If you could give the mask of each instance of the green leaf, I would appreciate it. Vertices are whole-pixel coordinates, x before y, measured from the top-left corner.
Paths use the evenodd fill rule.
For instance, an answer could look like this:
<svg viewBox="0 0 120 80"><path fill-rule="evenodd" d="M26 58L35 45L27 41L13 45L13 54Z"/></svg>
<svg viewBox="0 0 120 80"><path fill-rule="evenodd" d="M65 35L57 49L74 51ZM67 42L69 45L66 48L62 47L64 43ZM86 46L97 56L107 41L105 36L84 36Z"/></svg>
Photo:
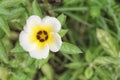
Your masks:
<svg viewBox="0 0 120 80"><path fill-rule="evenodd" d="M62 26L65 24L66 20L66 16L63 14L59 15L57 18L60 22Z"/></svg>
<svg viewBox="0 0 120 80"><path fill-rule="evenodd" d="M25 51L20 45L18 41L15 46L11 51L12 52L18 53L22 52L26 52Z"/></svg>
<svg viewBox="0 0 120 80"><path fill-rule="evenodd" d="M100 64L104 65L113 64L120 64L120 58L118 57L97 57L94 61L95 64Z"/></svg>
<svg viewBox="0 0 120 80"><path fill-rule="evenodd" d="M9 10L2 8L0 8L0 15L9 15L10 14Z"/></svg>
<svg viewBox="0 0 120 80"><path fill-rule="evenodd" d="M36 60L35 63L36 68L40 68L45 64L48 62L49 58L45 58L47 59Z"/></svg>
<svg viewBox="0 0 120 80"><path fill-rule="evenodd" d="M9 62L9 66L13 68L17 68L20 67L20 60L16 59L11 60Z"/></svg>
<svg viewBox="0 0 120 80"><path fill-rule="evenodd" d="M13 22L12 19L15 19L21 16L25 14L25 9L26 8L18 7L20 8L16 8L11 10L0 8L0 15L1 15L7 20L10 22L10 21ZM19 18L18 20L20 20ZM12 27L14 27L13 25ZM23 13L24 13L24 14L23 14Z"/></svg>
<svg viewBox="0 0 120 80"><path fill-rule="evenodd" d="M24 3L25 0L2 0L4 1L0 2L0 7L6 8L15 6L21 3Z"/></svg>
<svg viewBox="0 0 120 80"><path fill-rule="evenodd" d="M3 38L2 38L1 42L2 41L7 52L9 52L13 47L13 43L9 40L11 39L6 36Z"/></svg>
<svg viewBox="0 0 120 80"><path fill-rule="evenodd" d="M65 65L65 67L72 69L77 69L81 67L83 65L79 62L73 62L75 63L70 63Z"/></svg>
<svg viewBox="0 0 120 80"><path fill-rule="evenodd" d="M39 80L48 80L47 77L40 77Z"/></svg>
<svg viewBox="0 0 120 80"><path fill-rule="evenodd" d="M0 27L9 37L10 32L10 28L9 28L8 24L4 18L0 16Z"/></svg>
<svg viewBox="0 0 120 80"><path fill-rule="evenodd" d="M91 80L99 80L99 77L98 76L94 76Z"/></svg>
<svg viewBox="0 0 120 80"><path fill-rule="evenodd" d="M71 5L71 6L75 5L79 3L82 3L83 0L68 0L70 1L66 0L63 0L63 4L68 6Z"/></svg>
<svg viewBox="0 0 120 80"><path fill-rule="evenodd" d="M85 76L88 80L89 79L92 77L93 73L93 69L91 67L87 67L87 69L85 71Z"/></svg>
<svg viewBox="0 0 120 80"><path fill-rule="evenodd" d="M28 75L24 73L20 70L15 71L17 72L12 73L12 75L11 75L9 80L33 80L29 77L28 76Z"/></svg>
<svg viewBox="0 0 120 80"><path fill-rule="evenodd" d="M26 60L25 65L27 66L31 66L35 61L35 59L33 58L31 58L30 54L29 57L26 59L24 60Z"/></svg>
<svg viewBox="0 0 120 80"><path fill-rule="evenodd" d="M53 78L54 74L53 70L51 66L52 65L46 64L45 65L41 67L41 69L43 73L49 80L53 80L54 76Z"/></svg>
<svg viewBox="0 0 120 80"><path fill-rule="evenodd" d="M74 70L76 71L72 72L72 75L70 79L68 80L78 80L79 75L82 73L81 70L82 69L77 69L79 70Z"/></svg>
<svg viewBox="0 0 120 80"><path fill-rule="evenodd" d="M113 75L112 77L113 74L112 69L110 73L110 68L109 70L102 67L96 67L95 69L96 75L97 75L103 79L101 80L113 80ZM111 67L107 67L109 68ZM116 75L115 74L115 76L116 76Z"/></svg>
<svg viewBox="0 0 120 80"><path fill-rule="evenodd" d="M72 44L65 42L64 43L63 41L62 46L60 50L62 53L69 54L78 54L83 52L80 50L81 49L76 46Z"/></svg>
<svg viewBox="0 0 120 80"><path fill-rule="evenodd" d="M0 29L0 39L2 39L4 37L5 33L4 31Z"/></svg>
<svg viewBox="0 0 120 80"><path fill-rule="evenodd" d="M38 3L36 0L34 0L32 4L33 12L33 14L40 16L42 19L42 12Z"/></svg>
<svg viewBox="0 0 120 80"><path fill-rule="evenodd" d="M0 60L1 60L6 63L8 63L8 55L3 43L2 42L1 40L0 43Z"/></svg>
<svg viewBox="0 0 120 80"><path fill-rule="evenodd" d="M70 80L71 74L71 72L72 71L68 70L66 71L60 76L58 80Z"/></svg>
<svg viewBox="0 0 120 80"><path fill-rule="evenodd" d="M66 11L85 11L89 9L86 7L61 7L53 10L56 11L61 12Z"/></svg>
<svg viewBox="0 0 120 80"><path fill-rule="evenodd" d="M99 6L91 6L89 10L90 10L90 15L94 18L99 17L101 13L100 8Z"/></svg>
<svg viewBox="0 0 120 80"><path fill-rule="evenodd" d="M118 48L118 43L110 34L105 31L101 29L97 29L97 37L104 50L110 55L114 57L117 57L118 56L119 46Z"/></svg>
<svg viewBox="0 0 120 80"><path fill-rule="evenodd" d="M17 18L21 16L21 14L22 16L25 11L25 9L21 7L19 8L13 9L9 14L8 16L7 14L7 17L9 20Z"/></svg>
<svg viewBox="0 0 120 80"><path fill-rule="evenodd" d="M71 12L62 12L71 18L75 20L88 26L91 26L91 24L90 24L82 19L81 19L79 15L75 14L74 14Z"/></svg>
<svg viewBox="0 0 120 80"><path fill-rule="evenodd" d="M8 80L9 75L9 71L5 68L1 66L0 67L0 80Z"/></svg>
<svg viewBox="0 0 120 80"><path fill-rule="evenodd" d="M87 62L92 62L92 61L94 58L93 59L94 55L89 51L91 50L87 50L85 54L85 58Z"/></svg>
<svg viewBox="0 0 120 80"><path fill-rule="evenodd" d="M69 30L62 29L59 31L59 35L62 37L66 36L65 35L68 31Z"/></svg>

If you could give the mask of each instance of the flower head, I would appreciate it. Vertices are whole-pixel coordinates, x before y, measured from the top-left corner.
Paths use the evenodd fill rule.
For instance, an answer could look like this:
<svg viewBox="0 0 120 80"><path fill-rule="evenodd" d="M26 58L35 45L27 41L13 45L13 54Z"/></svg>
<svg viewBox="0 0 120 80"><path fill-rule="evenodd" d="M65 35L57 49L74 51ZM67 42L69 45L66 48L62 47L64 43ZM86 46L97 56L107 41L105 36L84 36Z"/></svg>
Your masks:
<svg viewBox="0 0 120 80"><path fill-rule="evenodd" d="M20 44L22 46L24 50L28 51L31 57L38 59L47 58L48 54L49 54L49 50L55 52L56 52L60 49L62 42L60 35L57 33L59 32L61 28L61 24L60 23L55 17L51 17L47 16L45 18L41 19L39 16L33 15L34 16L30 16L27 20L25 27L24 25L24 29L25 30L21 31L19 38Z"/></svg>

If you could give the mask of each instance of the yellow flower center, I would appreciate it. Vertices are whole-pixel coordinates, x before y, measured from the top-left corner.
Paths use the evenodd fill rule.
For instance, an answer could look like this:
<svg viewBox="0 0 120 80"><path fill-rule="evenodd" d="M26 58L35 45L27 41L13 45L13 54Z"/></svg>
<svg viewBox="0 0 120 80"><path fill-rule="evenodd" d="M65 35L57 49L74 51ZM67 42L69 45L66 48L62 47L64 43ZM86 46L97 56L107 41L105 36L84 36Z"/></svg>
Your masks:
<svg viewBox="0 0 120 80"><path fill-rule="evenodd" d="M50 26L49 28L49 25L43 26L37 25L36 24L32 30L30 37L31 44L32 43L36 43L37 44L39 48L43 48L46 44L48 44L52 42L54 38L52 34L51 35L52 30Z"/></svg>
<svg viewBox="0 0 120 80"><path fill-rule="evenodd" d="M42 30L38 32L36 36L37 39L41 42L43 42L47 40L48 38L48 33L47 32L43 30L42 32Z"/></svg>

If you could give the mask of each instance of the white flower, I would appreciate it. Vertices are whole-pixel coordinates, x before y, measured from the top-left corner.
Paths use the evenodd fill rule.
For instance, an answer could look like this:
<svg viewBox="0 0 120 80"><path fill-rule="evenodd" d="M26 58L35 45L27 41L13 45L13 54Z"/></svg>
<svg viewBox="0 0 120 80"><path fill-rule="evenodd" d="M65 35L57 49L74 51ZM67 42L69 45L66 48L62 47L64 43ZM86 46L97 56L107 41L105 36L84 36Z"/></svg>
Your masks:
<svg viewBox="0 0 120 80"><path fill-rule="evenodd" d="M31 57L38 59L47 58L49 53L49 50L55 52L56 52L60 49L62 42L60 35L57 33L59 32L61 28L61 24L60 23L55 17L51 17L47 16L45 18L41 19L39 16L33 15L34 16L30 16L27 21L25 27L24 25L24 29L20 34L19 38L20 44L23 48L24 50L28 51Z"/></svg>

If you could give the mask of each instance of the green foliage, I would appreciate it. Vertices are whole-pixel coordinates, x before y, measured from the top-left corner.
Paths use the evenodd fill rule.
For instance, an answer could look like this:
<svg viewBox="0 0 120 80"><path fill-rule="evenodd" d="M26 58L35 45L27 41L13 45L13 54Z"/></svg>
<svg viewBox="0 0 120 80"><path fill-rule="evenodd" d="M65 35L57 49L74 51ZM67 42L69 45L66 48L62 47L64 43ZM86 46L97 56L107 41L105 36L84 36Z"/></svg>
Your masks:
<svg viewBox="0 0 120 80"><path fill-rule="evenodd" d="M27 75L20 71L18 71L18 73L17 71L15 75L15 73L11 74L14 75L9 79L12 80L33 80L31 79L27 76Z"/></svg>
<svg viewBox="0 0 120 80"><path fill-rule="evenodd" d="M10 33L10 29L8 25L8 24L4 18L0 16L0 29L2 29L8 36Z"/></svg>
<svg viewBox="0 0 120 80"><path fill-rule="evenodd" d="M69 11L77 11L88 10L88 8L84 7L64 7L62 8L63 7L55 9L53 10L58 12Z"/></svg>
<svg viewBox="0 0 120 80"><path fill-rule="evenodd" d="M100 7L96 6L91 6L93 7L89 7L91 8L90 11L90 15L94 18L99 17L101 12L100 9Z"/></svg>
<svg viewBox="0 0 120 80"><path fill-rule="evenodd" d="M94 61L94 63L99 64L105 65L110 64L120 64L120 58L118 56L117 58L113 57L97 57Z"/></svg>
<svg viewBox="0 0 120 80"><path fill-rule="evenodd" d="M90 79L92 77L93 73L93 69L91 67L87 67L85 71L85 75L87 79Z"/></svg>
<svg viewBox="0 0 120 80"><path fill-rule="evenodd" d="M44 64L46 65L42 66L41 70L42 70L44 75L49 79L47 80L53 80L54 73L52 67L48 64Z"/></svg>
<svg viewBox="0 0 120 80"><path fill-rule="evenodd" d="M34 0L32 4L33 12L33 14L38 15L38 16L42 17L42 12L39 5L36 0Z"/></svg>
<svg viewBox="0 0 120 80"><path fill-rule="evenodd" d="M9 74L9 72L7 68L1 67L0 68L0 79L3 80L8 80Z"/></svg>
<svg viewBox="0 0 120 80"><path fill-rule="evenodd" d="M0 39L4 37L5 33L4 31L0 29Z"/></svg>
<svg viewBox="0 0 120 80"><path fill-rule="evenodd" d="M25 9L21 7L13 10L12 10L10 14L8 15L7 16L7 17L9 20L17 18L23 14L20 13L23 13Z"/></svg>
<svg viewBox="0 0 120 80"><path fill-rule="evenodd" d="M63 14L61 14L61 15L57 17L63 27L64 23L65 25L66 20L66 16Z"/></svg>
<svg viewBox="0 0 120 80"><path fill-rule="evenodd" d="M2 0L0 3L0 7L7 8L12 7L24 2L24 0Z"/></svg>
<svg viewBox="0 0 120 80"><path fill-rule="evenodd" d="M62 46L60 50L62 53L67 54L78 54L83 52L76 46L72 44L65 42L64 43L63 41Z"/></svg>
<svg viewBox="0 0 120 80"><path fill-rule="evenodd" d="M20 46L19 42L16 42L16 43L15 47L10 51L14 53L15 52L16 53L25 52L21 46Z"/></svg>
<svg viewBox="0 0 120 80"><path fill-rule="evenodd" d="M43 65L47 63L49 58L46 59L38 60L35 61L35 65L37 68L41 68Z"/></svg>
<svg viewBox="0 0 120 80"><path fill-rule="evenodd" d="M59 32L59 35L62 37L66 36L64 35L69 31L65 29L61 29Z"/></svg>
<svg viewBox="0 0 120 80"><path fill-rule="evenodd" d="M94 54L93 56L92 54L89 49L88 51L87 49L85 56L85 60L88 62L92 62L94 58Z"/></svg>
<svg viewBox="0 0 120 80"><path fill-rule="evenodd" d="M118 52L119 48L118 49L118 44L117 40L116 40L108 33L103 30L99 29L97 29L97 37L103 47L106 52L109 52L107 53L114 57L117 57L118 56Z"/></svg>
<svg viewBox="0 0 120 80"><path fill-rule="evenodd" d="M8 63L8 55L4 45L2 41L0 43L0 60L6 63Z"/></svg>
<svg viewBox="0 0 120 80"><path fill-rule="evenodd" d="M81 67L82 66L80 62L74 62L72 63L71 63L64 65L68 68L73 69L77 69Z"/></svg>

